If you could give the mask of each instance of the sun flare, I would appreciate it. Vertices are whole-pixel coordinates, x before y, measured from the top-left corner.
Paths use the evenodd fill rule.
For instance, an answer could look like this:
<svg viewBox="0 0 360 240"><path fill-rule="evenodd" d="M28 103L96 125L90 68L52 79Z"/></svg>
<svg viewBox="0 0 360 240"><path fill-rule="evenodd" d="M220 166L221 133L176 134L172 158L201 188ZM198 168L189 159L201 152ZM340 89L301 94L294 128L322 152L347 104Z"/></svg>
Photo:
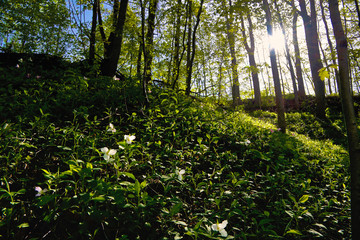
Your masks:
<svg viewBox="0 0 360 240"><path fill-rule="evenodd" d="M283 50L285 47L285 41L283 33L279 30L275 29L272 35L267 35L267 40L270 47L270 48L274 48L276 50Z"/></svg>

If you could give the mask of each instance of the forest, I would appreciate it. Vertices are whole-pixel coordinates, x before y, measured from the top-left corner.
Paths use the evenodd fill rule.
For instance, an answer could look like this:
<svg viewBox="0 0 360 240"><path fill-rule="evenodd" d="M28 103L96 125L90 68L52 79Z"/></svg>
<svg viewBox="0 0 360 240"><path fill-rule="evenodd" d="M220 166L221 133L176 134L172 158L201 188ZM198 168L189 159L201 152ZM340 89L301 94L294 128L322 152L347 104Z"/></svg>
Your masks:
<svg viewBox="0 0 360 240"><path fill-rule="evenodd" d="M360 239L360 148L359 144L360 102L360 13L358 0L0 0L0 239L97 239L101 240L130 239L327 239Z"/></svg>

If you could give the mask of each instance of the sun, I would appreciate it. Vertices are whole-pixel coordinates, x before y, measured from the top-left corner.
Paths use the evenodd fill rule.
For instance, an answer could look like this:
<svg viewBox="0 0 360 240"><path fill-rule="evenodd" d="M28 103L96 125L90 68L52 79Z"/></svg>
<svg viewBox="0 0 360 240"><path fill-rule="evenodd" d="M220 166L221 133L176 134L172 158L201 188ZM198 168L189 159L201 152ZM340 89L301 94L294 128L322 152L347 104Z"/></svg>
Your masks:
<svg viewBox="0 0 360 240"><path fill-rule="evenodd" d="M267 40L269 47L275 49L276 51L280 51L284 49L285 49L285 43L284 34L278 29L274 29L273 33L271 36L267 35Z"/></svg>

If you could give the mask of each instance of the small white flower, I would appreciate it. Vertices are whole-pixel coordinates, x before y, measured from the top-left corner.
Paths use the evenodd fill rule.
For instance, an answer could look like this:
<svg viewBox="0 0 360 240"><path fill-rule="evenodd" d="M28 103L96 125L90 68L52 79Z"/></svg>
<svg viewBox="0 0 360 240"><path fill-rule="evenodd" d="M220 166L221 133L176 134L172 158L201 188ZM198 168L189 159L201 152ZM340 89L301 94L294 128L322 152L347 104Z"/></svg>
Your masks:
<svg viewBox="0 0 360 240"><path fill-rule="evenodd" d="M185 174L185 170L183 169L179 171L179 169L177 169L176 168L175 173L178 177L178 178L181 182L183 178L183 174Z"/></svg>
<svg viewBox="0 0 360 240"><path fill-rule="evenodd" d="M124 136L124 140L125 140L127 144L131 144L132 142L136 137L133 135L126 135Z"/></svg>
<svg viewBox="0 0 360 240"><path fill-rule="evenodd" d="M220 223L213 224L211 227L213 231L218 231L221 235L223 237L227 237L227 233L225 229L226 225L227 227L228 222L229 221L225 220L223 222L219 224Z"/></svg>
<svg viewBox="0 0 360 240"><path fill-rule="evenodd" d="M120 80L120 78L117 78L115 74L113 77L113 79L117 81L118 80Z"/></svg>
<svg viewBox="0 0 360 240"><path fill-rule="evenodd" d="M16 68L20 68L19 63L18 65L17 63Z"/></svg>
<svg viewBox="0 0 360 240"><path fill-rule="evenodd" d="M115 129L113 124L111 123L110 122L109 127L107 131L114 133L116 132L116 129Z"/></svg>
<svg viewBox="0 0 360 240"><path fill-rule="evenodd" d="M45 193L46 191L47 193L47 189L44 189L44 191L41 187L37 186L35 187L35 191L37 191L37 194L34 196L38 197Z"/></svg>
<svg viewBox="0 0 360 240"><path fill-rule="evenodd" d="M102 148L101 147L101 151L104 153L103 158L107 161L111 160L110 159L110 156L112 156L116 154L117 150L113 149L109 149L106 147Z"/></svg>

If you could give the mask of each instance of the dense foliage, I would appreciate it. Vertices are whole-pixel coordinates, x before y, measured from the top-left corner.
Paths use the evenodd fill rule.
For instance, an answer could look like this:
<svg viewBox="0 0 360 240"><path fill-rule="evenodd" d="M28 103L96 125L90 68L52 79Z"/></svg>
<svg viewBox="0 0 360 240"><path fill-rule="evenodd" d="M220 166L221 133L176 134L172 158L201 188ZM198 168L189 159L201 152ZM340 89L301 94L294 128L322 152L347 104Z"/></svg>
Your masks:
<svg viewBox="0 0 360 240"><path fill-rule="evenodd" d="M0 172L1 238L10 239L230 239L350 239L350 208L348 155L343 147L326 140L326 130L321 134L311 113L293 114L295 124L287 134L280 133L272 123L248 115L240 110L223 109L208 101L191 98L152 86L149 105L143 104L139 86L131 79L120 81L105 77L86 78L75 69L63 71L43 72L30 72L25 59L18 67L0 70L2 76L0 100ZM312 121L313 125L301 126L301 120ZM312 140L322 134L324 140ZM257 117L271 114L261 112Z"/></svg>

